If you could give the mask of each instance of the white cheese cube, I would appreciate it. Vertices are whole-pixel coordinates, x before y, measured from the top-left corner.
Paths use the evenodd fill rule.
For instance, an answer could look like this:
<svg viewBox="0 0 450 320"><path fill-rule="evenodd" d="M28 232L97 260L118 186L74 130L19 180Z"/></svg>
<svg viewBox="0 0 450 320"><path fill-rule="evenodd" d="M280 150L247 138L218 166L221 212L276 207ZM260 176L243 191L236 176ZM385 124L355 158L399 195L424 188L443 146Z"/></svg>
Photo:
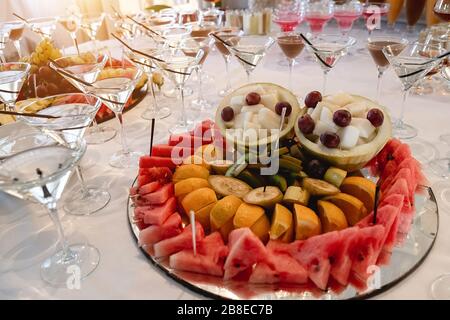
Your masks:
<svg viewBox="0 0 450 320"><path fill-rule="evenodd" d="M327 107L323 107L320 116L320 121L322 121L328 124L333 124L333 113Z"/></svg>
<svg viewBox="0 0 450 320"><path fill-rule="evenodd" d="M366 139L370 137L374 132L376 128L371 124L369 120L362 118L352 118L352 120L351 125L359 129L361 137Z"/></svg>
<svg viewBox="0 0 450 320"><path fill-rule="evenodd" d="M336 126L331 126L327 123L320 120L315 123L315 127L313 131L313 135L319 136L324 133L326 132L330 132L335 133L338 131L338 127Z"/></svg>
<svg viewBox="0 0 450 320"><path fill-rule="evenodd" d="M319 105L319 103L313 110L311 114L312 119L316 122L320 119L321 111L322 111L323 105Z"/></svg>
<svg viewBox="0 0 450 320"><path fill-rule="evenodd" d="M350 149L356 146L357 143L360 135L359 129L351 125L348 126L343 128L338 131L338 134L340 138L340 147L343 149Z"/></svg>

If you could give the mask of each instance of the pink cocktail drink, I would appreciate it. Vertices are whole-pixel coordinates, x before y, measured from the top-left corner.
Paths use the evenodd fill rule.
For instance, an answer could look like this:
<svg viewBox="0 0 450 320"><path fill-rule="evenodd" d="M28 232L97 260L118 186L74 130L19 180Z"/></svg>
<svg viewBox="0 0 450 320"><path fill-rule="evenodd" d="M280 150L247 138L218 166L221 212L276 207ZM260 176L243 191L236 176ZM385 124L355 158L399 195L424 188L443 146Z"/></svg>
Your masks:
<svg viewBox="0 0 450 320"><path fill-rule="evenodd" d="M325 26L327 22L333 18L333 14L321 15L317 14L313 14L313 15L306 16L306 20L308 23L310 27L310 29L313 34L317 34L322 33Z"/></svg>
<svg viewBox="0 0 450 320"><path fill-rule="evenodd" d="M346 33L351 30L352 27L355 20L359 18L361 14L357 12L347 11L339 11L341 12L336 12L334 13L334 17L336 20L341 31L341 32Z"/></svg>
<svg viewBox="0 0 450 320"><path fill-rule="evenodd" d="M273 21L280 27L282 32L290 32L294 30L302 21L302 17L300 15L293 13L285 13L287 14L280 15L275 17Z"/></svg>

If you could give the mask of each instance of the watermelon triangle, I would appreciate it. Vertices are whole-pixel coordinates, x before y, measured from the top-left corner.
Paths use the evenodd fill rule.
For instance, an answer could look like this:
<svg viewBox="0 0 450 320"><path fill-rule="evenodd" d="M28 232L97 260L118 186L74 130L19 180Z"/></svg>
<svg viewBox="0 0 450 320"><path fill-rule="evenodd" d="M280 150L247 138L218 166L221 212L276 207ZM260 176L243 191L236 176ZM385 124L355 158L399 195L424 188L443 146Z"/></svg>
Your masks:
<svg viewBox="0 0 450 320"><path fill-rule="evenodd" d="M402 144L398 146L392 154L393 157L395 162L398 164L399 164L404 160L412 157L411 151L409 145L404 143L400 143Z"/></svg>
<svg viewBox="0 0 450 320"><path fill-rule="evenodd" d="M404 202L402 210L402 212L411 212L412 208L412 205L410 201L410 197L408 184L406 180L404 178L400 178L395 181L389 188L382 193L381 201L388 196L396 194L405 196L404 197Z"/></svg>
<svg viewBox="0 0 450 320"><path fill-rule="evenodd" d="M153 245L153 244L165 239L173 237L181 233L181 216L177 213L173 213L161 226L155 225L150 226L140 231L139 236L139 240L138 242L139 246Z"/></svg>
<svg viewBox="0 0 450 320"><path fill-rule="evenodd" d="M193 247L192 240L192 230L191 225L187 225L184 229L181 234L174 237L163 240L159 242L154 245L154 254L155 258L159 258L169 256L177 252L181 251L185 249L190 249ZM204 232L203 228L199 222L196 222L196 237L197 243L201 241L204 237Z"/></svg>
<svg viewBox="0 0 450 320"><path fill-rule="evenodd" d="M351 269L352 263L348 253L349 246L351 242L353 237L356 236L360 229L356 227L352 227L339 231L340 241L340 245L336 246L334 251L331 254L329 258L331 264L331 268L330 275L341 285L345 286L348 284L348 280Z"/></svg>

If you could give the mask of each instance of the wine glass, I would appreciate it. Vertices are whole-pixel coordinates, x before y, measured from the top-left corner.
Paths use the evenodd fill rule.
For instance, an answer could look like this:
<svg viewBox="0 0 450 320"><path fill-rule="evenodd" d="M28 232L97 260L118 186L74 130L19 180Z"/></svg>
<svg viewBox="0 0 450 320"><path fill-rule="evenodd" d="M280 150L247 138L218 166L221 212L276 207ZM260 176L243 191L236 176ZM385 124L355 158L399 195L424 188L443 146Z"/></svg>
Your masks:
<svg viewBox="0 0 450 320"><path fill-rule="evenodd" d="M16 49L20 59L22 58L22 53L21 46L20 42L23 36L23 33L25 29L25 22L21 21L16 20L18 21L13 21L5 23L10 29L9 40L11 40L13 43Z"/></svg>
<svg viewBox="0 0 450 320"><path fill-rule="evenodd" d="M184 8L179 11L178 16L178 24L180 25L189 24L193 24L198 23L200 18L198 10L191 8Z"/></svg>
<svg viewBox="0 0 450 320"><path fill-rule="evenodd" d="M230 79L231 79L229 68L231 56L231 53L224 43L220 41L212 35L210 36L214 39L214 43L216 47L221 54L224 59L225 63L226 75L226 84L224 89L219 92L219 96L223 97L229 94L232 90L231 85ZM228 41L230 38L243 35L243 31L238 28L234 28L224 28L217 31L213 32L213 34L224 41Z"/></svg>
<svg viewBox="0 0 450 320"><path fill-rule="evenodd" d="M389 9L387 17L388 25L391 30L394 30L395 26L395 24L401 12L404 5L404 0L390 0L388 1L389 5Z"/></svg>
<svg viewBox="0 0 450 320"><path fill-rule="evenodd" d="M200 22L201 26L206 27L206 26L218 28L222 26L223 21L224 11L220 10L216 8L209 8L211 9L201 10L200 13Z"/></svg>
<svg viewBox="0 0 450 320"><path fill-rule="evenodd" d="M415 28L415 26L419 20L425 7L426 1L428 0L406 0L406 5L405 3L406 8L407 26L408 32L413 33Z"/></svg>
<svg viewBox="0 0 450 320"><path fill-rule="evenodd" d="M358 1L351 1L345 2L341 4L336 4L334 8L334 18L337 22L340 30L343 36L347 36L352 28L354 22L361 16L363 8L362 4Z"/></svg>
<svg viewBox="0 0 450 320"><path fill-rule="evenodd" d="M289 69L289 88L293 93L294 91L292 84L292 71L295 60L301 53L305 46L300 34L293 32L282 32L277 37L277 42L280 48L286 57L288 61Z"/></svg>
<svg viewBox="0 0 450 320"><path fill-rule="evenodd" d="M54 32L56 29L56 24L59 18L59 17L55 16L57 17L45 17L28 19L27 22L30 27L31 30L36 33L43 39L47 39L51 40Z"/></svg>
<svg viewBox="0 0 450 320"><path fill-rule="evenodd" d="M59 18L58 22L62 25L65 30L69 33L78 54L80 53L78 44L77 39L77 32L79 28L81 23L81 17L75 14L71 14L71 15L64 17Z"/></svg>
<svg viewBox="0 0 450 320"><path fill-rule="evenodd" d="M160 51L154 61L167 78L172 81L179 93L181 101L181 113L177 123L175 126L170 128L169 131L172 134L179 134L187 132L193 129L193 125L192 121L188 120L185 109L184 88L185 83L189 78L193 70L197 68L204 54L203 50L200 49L195 57L187 55L181 50L176 48L174 49L167 49Z"/></svg>
<svg viewBox="0 0 450 320"><path fill-rule="evenodd" d="M375 101L379 102L380 98L381 88L381 83L384 72L389 68L389 62L383 53L382 49L387 46L391 46L393 53L397 52L399 53L405 48L408 43L408 40L403 38L392 36L371 36L368 40L367 48L373 60L377 67L378 73L378 77L376 91L376 97Z"/></svg>
<svg viewBox="0 0 450 320"><path fill-rule="evenodd" d="M58 117L56 118L39 118L23 116L17 118L31 127L37 128L51 137L58 135L62 136L66 142L72 142L69 138L83 138L87 128L90 126L101 105L101 100L93 96L80 93L73 93L69 94L63 94L39 99L31 102L21 107L20 112L25 114L30 113ZM87 186L82 173L81 167L77 166L75 170L81 185L80 189L71 192L69 197L64 201L64 210L69 213L75 215L90 215L104 208L110 202L110 195L107 190L93 186Z"/></svg>
<svg viewBox="0 0 450 320"><path fill-rule="evenodd" d="M243 67L247 75L247 82L250 83L251 81L251 75L254 70L264 57L271 46L275 43L275 39L270 36L246 35L242 36L238 36L230 38L224 42L224 43L233 55Z"/></svg>
<svg viewBox="0 0 450 320"><path fill-rule="evenodd" d="M301 24L304 18L305 14L305 7L303 2L293 1L288 1L286 2L282 2L274 9L273 16L273 22L277 24L280 28L282 32L289 32L294 31L297 26Z"/></svg>
<svg viewBox="0 0 450 320"><path fill-rule="evenodd" d="M406 46L399 54L397 47L386 46L382 51L392 66L397 76L401 82L403 90L403 98L400 115L393 125L393 136L402 139L409 139L417 136L417 129L403 122L403 115L410 89L430 71L440 63L439 59L434 58L445 51L442 48L432 45L415 42Z"/></svg>
<svg viewBox="0 0 450 320"><path fill-rule="evenodd" d="M41 133L34 133L25 135L9 137L6 141L1 141L0 148L2 155L6 156L0 164L0 189L7 193L22 199L28 199L36 201L46 208L58 231L60 244L62 249L47 259L41 264L40 271L42 279L53 286L66 286L70 276L75 272L83 279L93 272L99 264L100 256L98 249L88 244L81 243L69 245L66 240L57 207L59 201L73 170L80 161L86 150L86 144L82 138L72 137L69 142L55 140ZM2 154L8 149L8 154Z"/></svg>
<svg viewBox="0 0 450 320"><path fill-rule="evenodd" d="M363 10L362 14L365 20L365 25L368 32L368 37L370 37L375 29L381 29L382 16L387 14L389 10L389 3L379 2L366 2L363 6ZM367 50L364 44L356 50L359 53L365 55L367 54Z"/></svg>
<svg viewBox="0 0 450 320"><path fill-rule="evenodd" d="M334 34L329 34L315 35L308 34L306 44L307 49L322 69L324 77L322 94L326 94L327 76L329 72L337 63L340 59L348 53L349 48L353 46L356 42L355 38Z"/></svg>
<svg viewBox="0 0 450 320"><path fill-rule="evenodd" d="M96 40L98 32L102 25L105 17L104 13L99 14L97 13L89 13L87 14L83 14L81 17L81 25L83 29L89 37L93 44L94 48L94 49L97 53L98 50Z"/></svg>
<svg viewBox="0 0 450 320"><path fill-rule="evenodd" d="M29 63L23 63L16 62L12 63L4 63L0 64L0 99L5 105L5 109L12 111L16 111L15 104L23 84L29 72L31 67Z"/></svg>
<svg viewBox="0 0 450 320"><path fill-rule="evenodd" d="M185 39L180 43L180 47L184 54L192 57L196 57L199 51L203 51L203 55L196 69L197 73L198 83L198 94L197 98L191 101L192 106L197 109L201 111L206 111L212 108L212 104L204 98L202 86L203 70L203 65L208 55L214 40L207 36L205 37L193 37Z"/></svg>
<svg viewBox="0 0 450 320"><path fill-rule="evenodd" d="M437 0L434 7L434 12L438 17L444 21L449 22L450 20L450 0Z"/></svg>
<svg viewBox="0 0 450 320"><path fill-rule="evenodd" d="M108 59L108 55L102 55L98 56L91 53L86 53L79 55L71 55L60 58L49 64L51 68L59 73L76 88L82 92L86 93L86 87L75 79L79 79L87 83L92 84L97 78L103 69ZM114 128L106 126L98 126L96 119L94 117L92 126L85 135L85 139L88 144L101 144L111 140L116 136L117 132Z"/></svg>
<svg viewBox="0 0 450 320"><path fill-rule="evenodd" d="M4 54L4 50L9 39L10 32L11 30L9 26L5 24L0 24L0 63L5 63L6 61Z"/></svg>
<svg viewBox="0 0 450 320"><path fill-rule="evenodd" d="M315 35L322 33L328 21L332 19L334 14L334 1L322 0L320 1L316 1L307 3L305 10L305 18L309 25L311 33Z"/></svg>

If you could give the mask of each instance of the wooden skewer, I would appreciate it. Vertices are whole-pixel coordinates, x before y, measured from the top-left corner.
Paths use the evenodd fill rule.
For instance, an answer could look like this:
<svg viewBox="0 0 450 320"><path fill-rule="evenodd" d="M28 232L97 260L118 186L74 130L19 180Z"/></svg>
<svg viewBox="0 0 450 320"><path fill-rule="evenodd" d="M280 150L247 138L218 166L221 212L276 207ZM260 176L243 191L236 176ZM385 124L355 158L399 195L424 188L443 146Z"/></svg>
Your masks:
<svg viewBox="0 0 450 320"><path fill-rule="evenodd" d="M309 40L308 38L301 33L300 34L300 35L305 42L315 51L318 51L315 47ZM333 67L330 65L325 61L315 52L314 53L314 54L326 67L331 68Z"/></svg>
<svg viewBox="0 0 450 320"><path fill-rule="evenodd" d="M28 20L15 13L13 13L13 15L26 23L29 23Z"/></svg>

